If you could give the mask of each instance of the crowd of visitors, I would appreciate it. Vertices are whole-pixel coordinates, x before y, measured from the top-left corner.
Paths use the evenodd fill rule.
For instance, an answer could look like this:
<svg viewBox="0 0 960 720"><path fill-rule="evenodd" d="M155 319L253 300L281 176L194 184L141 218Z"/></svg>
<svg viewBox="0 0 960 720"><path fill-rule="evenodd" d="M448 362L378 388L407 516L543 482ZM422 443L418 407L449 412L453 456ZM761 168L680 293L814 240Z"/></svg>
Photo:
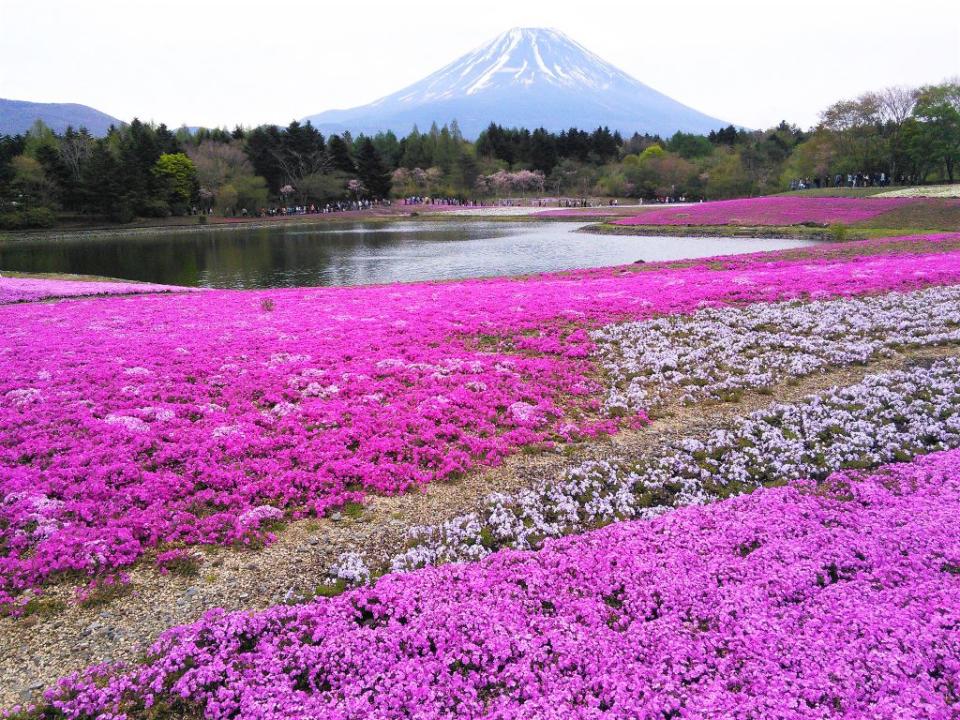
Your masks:
<svg viewBox="0 0 960 720"><path fill-rule="evenodd" d="M886 187L892 184L900 185L909 183L911 179L904 175L899 175L896 179L884 172L865 173L864 172L818 176L811 178L803 178L795 179L790 182L790 190L800 190L816 188L843 187L853 188L860 187Z"/></svg>
<svg viewBox="0 0 960 720"><path fill-rule="evenodd" d="M483 207L482 201L471 199L467 200L451 196L410 196L403 199L403 205L429 205L467 207Z"/></svg>
<svg viewBox="0 0 960 720"><path fill-rule="evenodd" d="M397 201L405 206L429 206L479 208L499 207L588 208L601 205L618 206L619 199L598 200L585 197L573 198L554 197L542 198L500 198L483 200L477 199L465 199L452 196L410 196ZM394 201L387 199L361 199L357 200L343 200L325 203L317 203L263 207L253 210L246 208L225 208L223 216L229 218L267 218L361 211L393 206ZM688 202L688 197L681 195L677 196L663 195L647 201L660 204ZM189 210L189 215L214 215L213 207L194 207ZM794 189L802 189L807 181L803 180L790 185ZM644 204L644 199L638 199L638 204Z"/></svg>
<svg viewBox="0 0 960 720"><path fill-rule="evenodd" d="M224 212L224 217L273 217L320 214L368 210L380 207L388 207L392 205L392 200L368 199L344 200L319 204L280 206L273 206L250 210L246 208L227 208ZM191 214L213 214L213 209L204 210L194 207Z"/></svg>
<svg viewBox="0 0 960 720"><path fill-rule="evenodd" d="M432 205L466 207L560 207L564 208L587 207L594 206L594 202L587 198L499 198L484 200L442 196L411 196L403 199L403 205ZM618 201L610 201L615 205Z"/></svg>

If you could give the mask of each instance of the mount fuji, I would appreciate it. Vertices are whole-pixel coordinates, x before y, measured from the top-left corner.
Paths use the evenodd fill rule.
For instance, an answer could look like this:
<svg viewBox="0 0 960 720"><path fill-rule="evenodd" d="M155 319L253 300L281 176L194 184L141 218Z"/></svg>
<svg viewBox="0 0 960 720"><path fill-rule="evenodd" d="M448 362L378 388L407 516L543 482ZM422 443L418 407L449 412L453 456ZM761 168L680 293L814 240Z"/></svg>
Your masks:
<svg viewBox="0 0 960 720"><path fill-rule="evenodd" d="M326 132L374 133L389 130L405 135L416 123L422 131L435 122L442 124L456 119L465 137L474 138L493 121L505 126L542 127L554 132L573 127L590 130L602 125L629 135L637 131L668 136L677 131L704 133L730 124L679 103L618 69L557 30L538 28L514 28L416 83L369 104L351 109L331 110L304 118Z"/></svg>

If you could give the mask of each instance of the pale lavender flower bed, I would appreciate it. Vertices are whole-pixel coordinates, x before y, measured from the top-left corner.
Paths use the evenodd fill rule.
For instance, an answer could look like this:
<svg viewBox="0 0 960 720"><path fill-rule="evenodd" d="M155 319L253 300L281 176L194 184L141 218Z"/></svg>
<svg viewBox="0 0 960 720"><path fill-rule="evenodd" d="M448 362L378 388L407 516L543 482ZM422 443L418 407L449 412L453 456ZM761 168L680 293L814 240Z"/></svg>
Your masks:
<svg viewBox="0 0 960 720"><path fill-rule="evenodd" d="M86 296L134 294L183 291L191 291L197 289L166 285L143 283L109 282L29 278L0 277L0 304L35 301L49 299Z"/></svg>
<svg viewBox="0 0 960 720"><path fill-rule="evenodd" d="M820 480L839 469L872 467L960 446L960 360L949 358L926 366L925 362L899 371L868 376L856 384L819 393L794 404L778 404L751 414L702 438L687 437L667 443L650 456L632 460L612 457L602 462L588 461L555 477L547 477L513 494L494 493L486 498L477 511L456 517L441 524L411 529L406 550L389 558L389 568L396 572L449 562L479 559L499 548L536 549L546 540L621 520L649 519L680 506L708 503L730 495L748 492L767 484L804 478ZM372 575L367 558L348 552L330 569L330 576L351 584L366 583Z"/></svg>
<svg viewBox="0 0 960 720"><path fill-rule="evenodd" d="M541 552L502 551L479 563L446 566L382 578L376 585L306 605L249 613L210 612L197 624L173 629L154 645L146 664L132 669L98 668L66 680L46 698L68 718L202 715L208 718L567 718L925 718L944 720L956 717L960 662L960 537L955 528L960 505L960 450L887 467L868 478L845 472L830 476L827 492L806 483L764 490L708 506L685 508L649 522L627 522L548 544Z"/></svg>
<svg viewBox="0 0 960 720"><path fill-rule="evenodd" d="M932 287L914 292L810 302L759 303L737 308L708 308L689 315L671 315L651 320L606 326L591 333L611 387L604 407L612 413L656 407L683 390L682 400L688 404L708 399L729 399L742 389L768 387L786 378L808 375L830 367L864 363L876 357L889 355L898 348L948 344L960 341L960 286Z"/></svg>

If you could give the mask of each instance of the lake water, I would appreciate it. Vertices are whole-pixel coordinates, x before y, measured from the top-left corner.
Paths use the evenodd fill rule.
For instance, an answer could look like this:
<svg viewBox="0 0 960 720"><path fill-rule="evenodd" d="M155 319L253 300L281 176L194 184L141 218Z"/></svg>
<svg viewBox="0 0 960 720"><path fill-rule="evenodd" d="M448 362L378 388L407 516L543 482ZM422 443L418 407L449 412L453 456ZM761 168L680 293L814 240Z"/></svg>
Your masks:
<svg viewBox="0 0 960 720"><path fill-rule="evenodd" d="M316 225L281 225L265 228L193 231L70 236L0 241L0 270L88 274L176 285L229 288L249 288L363 284L515 274L617 265L635 262L701 257L805 246L812 242L792 239L609 236L575 232L581 224L565 222L443 221L344 223Z"/></svg>

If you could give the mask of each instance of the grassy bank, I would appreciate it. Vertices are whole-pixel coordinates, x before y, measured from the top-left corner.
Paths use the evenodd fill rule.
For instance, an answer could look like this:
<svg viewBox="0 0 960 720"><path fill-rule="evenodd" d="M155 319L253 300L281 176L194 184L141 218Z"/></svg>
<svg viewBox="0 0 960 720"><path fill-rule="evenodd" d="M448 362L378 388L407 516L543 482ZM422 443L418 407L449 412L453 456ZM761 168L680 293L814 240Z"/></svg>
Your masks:
<svg viewBox="0 0 960 720"><path fill-rule="evenodd" d="M748 238L791 238L813 240L834 240L835 236L828 228L797 226L782 227L772 226L712 226L616 225L609 221L602 221L582 228L581 232L603 235L684 237L697 236ZM847 239L865 239L881 236L873 234L859 234L849 233Z"/></svg>

